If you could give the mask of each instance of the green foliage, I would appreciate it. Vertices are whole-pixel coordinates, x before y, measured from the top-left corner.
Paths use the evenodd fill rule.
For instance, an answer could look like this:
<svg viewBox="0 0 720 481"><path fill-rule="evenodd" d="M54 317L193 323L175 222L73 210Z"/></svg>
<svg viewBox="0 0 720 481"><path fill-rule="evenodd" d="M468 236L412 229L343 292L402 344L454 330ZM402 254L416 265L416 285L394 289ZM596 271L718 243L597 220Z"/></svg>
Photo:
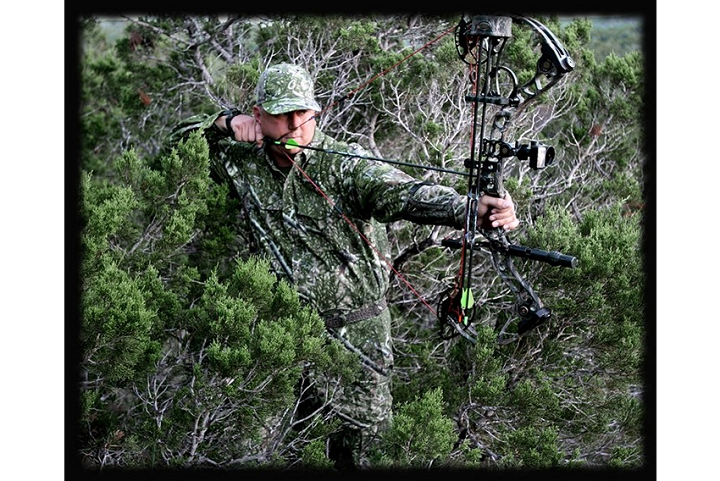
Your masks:
<svg viewBox="0 0 720 481"><path fill-rule="evenodd" d="M642 360L642 345L644 337L644 310L643 295L644 289L643 260L641 252L641 232L638 214L625 215L622 204L616 204L607 209L588 211L579 224L573 224L566 211L551 208L529 236L529 242L540 245L550 246L573 254L579 259L578 269L550 270L545 268L543 275L547 282L573 286L572 293L566 293L552 301L560 319L567 320L568 324L580 323L584 329L593 328L595 335L592 342L607 359L608 365L632 371L640 367ZM573 301L565 303L562 298L569 299L569 295ZM588 318L588 313L592 313L592 319Z"/></svg>
<svg viewBox="0 0 720 481"><path fill-rule="evenodd" d="M365 22L357 20L352 20L346 25L341 25L338 29L338 40L339 38L338 48L344 50L364 50L373 53L379 53L380 49L376 35L378 24L374 21Z"/></svg>
<svg viewBox="0 0 720 481"><path fill-rule="evenodd" d="M94 374L105 377L111 382L127 380L144 374L153 367L153 363L159 354L159 343L152 338L156 313L145 305L142 289L134 279L112 262L107 262L97 274L87 279L87 287L83 292L81 308L84 315L81 335L83 351L91 355L88 360Z"/></svg>
<svg viewBox="0 0 720 481"><path fill-rule="evenodd" d="M333 467L333 462L329 460L325 452L325 441L321 439L315 439L306 445L303 449L301 457L303 466L308 469L328 469Z"/></svg>
<svg viewBox="0 0 720 481"><path fill-rule="evenodd" d="M527 378L520 381L514 388L511 393L512 398L511 401L514 407L520 410L527 419L536 419L544 416L549 417L552 413L558 409L558 401L553 389L553 387L549 379L533 379Z"/></svg>
<svg viewBox="0 0 720 481"><path fill-rule="evenodd" d="M383 437L382 447L378 450L382 453L380 463L390 466L428 467L437 461L441 461L448 456L456 439L453 428L453 423L451 419L443 415L443 399L442 390L434 389L425 393L413 401L399 406L393 420L393 425Z"/></svg>
<svg viewBox="0 0 720 481"><path fill-rule="evenodd" d="M312 364L330 376L353 378L359 364L338 342L328 338L318 314L301 305L296 292L269 272L269 262L260 258L236 259L222 269L212 266L199 246L213 245L217 254L229 257L228 232L232 232L234 216L211 220L209 214L226 210L227 189L209 183L208 144L201 135L193 135L159 159L143 159L133 151L125 151L113 166L118 184L94 179L90 172L83 172L81 187L82 243L83 247L81 321L82 372L86 382L81 390L84 452L86 464L121 463L137 467L174 466L203 463L198 456L221 464L246 455L250 460L271 459L279 463L290 463L294 452L277 452L262 444L268 420L292 422L284 416L298 399L295 390L303 369ZM105 456L95 459L90 454L102 445ZM216 231L207 229L212 225L224 227ZM128 417L120 414L133 411L136 415Z"/></svg>
<svg viewBox="0 0 720 481"><path fill-rule="evenodd" d="M444 360L439 359L434 346L429 342L418 342L403 347L402 356L395 355L396 369L393 390L394 403L398 404L411 401L428 386L440 386L451 385L457 380L447 369ZM406 362L416 366L412 376L403 376L403 372L400 368L404 367Z"/></svg>
<svg viewBox="0 0 720 481"><path fill-rule="evenodd" d="M558 466L563 456L559 447L557 431L547 428L524 427L507 434L507 440L512 449L504 456L502 464L505 467L538 469L549 468Z"/></svg>
<svg viewBox="0 0 720 481"><path fill-rule="evenodd" d="M582 18L577 18L567 24L562 30L562 40L565 47L571 51L575 51L582 48L582 47L590 42L594 26L591 20Z"/></svg>
<svg viewBox="0 0 720 481"><path fill-rule="evenodd" d="M226 84L226 88L234 94L232 96L235 101L232 105L245 111L250 111L255 96L250 96L242 95L243 92L252 92L258 81L262 70L258 60L254 59L247 63L236 64L228 66L225 78L221 81ZM242 92L238 94L236 92Z"/></svg>

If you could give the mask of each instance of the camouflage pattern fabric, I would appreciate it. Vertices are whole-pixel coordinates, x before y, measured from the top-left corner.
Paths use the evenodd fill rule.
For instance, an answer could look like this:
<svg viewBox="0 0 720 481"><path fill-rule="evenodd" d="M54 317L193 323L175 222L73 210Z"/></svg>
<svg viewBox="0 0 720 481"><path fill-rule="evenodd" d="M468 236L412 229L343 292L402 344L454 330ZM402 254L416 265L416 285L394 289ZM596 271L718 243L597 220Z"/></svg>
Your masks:
<svg viewBox="0 0 720 481"><path fill-rule="evenodd" d="M306 70L301 67L290 64L279 64L267 68L261 75L256 90L256 103L261 106L269 113L274 115L297 110L311 110L320 111L321 107L314 98L314 83Z"/></svg>
<svg viewBox="0 0 720 481"><path fill-rule="evenodd" d="M331 335L339 339L351 350L359 353L364 370L363 375L349 386L343 386L336 398L336 410L344 420L371 435L376 435L390 424L392 417L391 375L393 367L393 360L390 311L386 309L381 315L336 329L330 329ZM315 375L321 378L322 372Z"/></svg>
<svg viewBox="0 0 720 481"><path fill-rule="evenodd" d="M392 380L393 358L390 311L386 308L380 315L336 329L328 328L329 334L338 339L351 351L357 353L360 358L363 370L353 383L337 386L334 378L329 378L322 372L312 370L307 374L314 382L309 395L317 400L332 399L331 406L332 411L343 423L341 429L330 438L332 456L333 447L349 452L353 458L353 466L362 465L367 459L367 453L376 446L383 431L389 427L392 421Z"/></svg>
<svg viewBox="0 0 720 481"><path fill-rule="evenodd" d="M447 225L459 229L463 227L466 199L447 186L428 185L385 163L306 149L293 159L334 204L329 203L295 166L284 171L277 168L263 148L229 139L214 128L215 116L190 118L174 131L175 138L195 129L204 129L211 146L213 169L233 186L242 202L257 241L271 261L278 275L292 282L303 300L314 307L325 318L346 315L384 300L389 286L389 267L347 222L340 213L349 218L383 257L388 258L389 247L383 223L404 219L423 224ZM344 386L334 408L348 424L362 428L364 437L373 435L390 423L392 401L390 381L393 361L389 310L385 309L380 315L328 331L341 338L348 348L360 353L366 360L361 378L351 386ZM338 142L317 129L311 145L318 148L367 155L359 145Z"/></svg>

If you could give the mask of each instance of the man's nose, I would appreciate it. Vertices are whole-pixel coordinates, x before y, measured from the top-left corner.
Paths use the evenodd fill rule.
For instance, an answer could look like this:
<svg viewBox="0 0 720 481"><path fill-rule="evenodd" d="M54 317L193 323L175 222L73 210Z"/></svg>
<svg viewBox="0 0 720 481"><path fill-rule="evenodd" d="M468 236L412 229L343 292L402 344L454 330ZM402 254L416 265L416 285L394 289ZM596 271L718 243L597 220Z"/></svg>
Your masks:
<svg viewBox="0 0 720 481"><path fill-rule="evenodd" d="M296 112L291 112L289 113L288 114L288 128L292 130L294 130L298 128L301 124L301 116Z"/></svg>

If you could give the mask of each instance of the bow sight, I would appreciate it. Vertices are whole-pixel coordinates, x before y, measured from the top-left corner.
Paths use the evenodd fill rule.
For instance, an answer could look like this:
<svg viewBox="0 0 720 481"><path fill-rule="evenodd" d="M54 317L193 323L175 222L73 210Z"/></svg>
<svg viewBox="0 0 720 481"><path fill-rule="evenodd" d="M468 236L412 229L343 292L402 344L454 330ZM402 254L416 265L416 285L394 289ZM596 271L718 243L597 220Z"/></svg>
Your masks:
<svg viewBox="0 0 720 481"><path fill-rule="evenodd" d="M473 128L470 158L465 160L469 181L466 221L463 236L458 240L445 239L442 245L463 250L461 268L455 283L440 299L437 312L440 323L441 337L446 339L459 333L473 342L475 334L471 326L476 307L470 285L474 249L479 246L489 247L493 264L499 275L515 295L515 309L520 318L513 333L508 331L512 318L499 330L498 341L502 344L512 341L550 318L551 313L515 268L511 257L519 257L548 263L554 266L577 267L577 259L563 254L511 244L502 228L478 228L477 209L480 198L484 195L504 198L503 175L504 162L513 157L529 161L530 167L537 170L552 164L555 159L554 148L533 140L529 144L511 143L504 139L510 120L516 109L549 89L574 68L574 61L553 33L537 20L518 15L476 15L468 21L461 19L455 30L455 43L460 59L470 66L470 78L474 91L464 98L473 104L475 126L479 123L480 129ZM540 46L540 53L534 76L522 85L511 68L500 63L505 44L512 36L512 20L522 22L533 30ZM455 332L447 333L446 326L451 326ZM478 230L486 241L479 241ZM478 133L480 138L478 143L475 138Z"/></svg>
<svg viewBox="0 0 720 481"><path fill-rule="evenodd" d="M517 145L514 148L506 143L502 143L499 156L504 157L510 157L515 156L520 160L530 160L529 164L532 169L537 170L541 169L552 164L555 157L555 152L554 148L540 143L539 141L531 141L530 144Z"/></svg>
<svg viewBox="0 0 720 481"><path fill-rule="evenodd" d="M530 160L529 164L532 169L539 170L544 168L552 164L555 158L555 148L542 144L538 141L531 141L530 144L520 144L516 143L515 147L506 142L496 142L484 139L483 155L493 155L500 159L516 156L520 160ZM467 158L464 163L465 167L470 169L471 167L476 169L480 167L481 163ZM498 148L497 152L494 152L494 148Z"/></svg>

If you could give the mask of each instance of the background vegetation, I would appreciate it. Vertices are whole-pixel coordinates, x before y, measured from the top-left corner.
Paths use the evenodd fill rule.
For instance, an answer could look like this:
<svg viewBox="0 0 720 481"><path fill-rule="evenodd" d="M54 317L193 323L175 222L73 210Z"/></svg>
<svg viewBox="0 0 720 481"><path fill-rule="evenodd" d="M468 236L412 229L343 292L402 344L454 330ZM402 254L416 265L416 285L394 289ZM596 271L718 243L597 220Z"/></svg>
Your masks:
<svg viewBox="0 0 720 481"><path fill-rule="evenodd" d="M238 230L242 220L226 189L210 180L207 143L195 136L173 151L163 149L163 140L175 123L187 116L233 106L249 111L256 78L268 63L288 60L306 65L317 80L318 97L325 107L320 128L337 137L360 142L378 156L460 169L466 153L471 113L462 100L468 89L466 67L459 59L450 34L342 102L338 100L459 22L459 16L399 16L133 17L110 36L99 18L80 18L79 70L81 78L78 188L80 196L81 237L79 347L78 463L87 468L224 467L329 467L324 442L335 426L320 416L299 420L297 382L305 366L315 366L337 377L351 377L358 367L342 348L325 337L319 316L303 307L290 286L277 282L263 261L249 257ZM508 137L524 143L537 139L554 146L559 155L552 167L536 172L520 161L511 166L506 185L516 201L523 227L512 234L515 243L572 254L580 260L577 270L516 261L518 267L553 312L553 320L517 343L501 346L495 342L496 325L512 315L512 296L485 258L475 264L478 342L439 339L434 315L396 278L390 297L395 320L395 422L373 459L374 467L545 468L566 467L639 469L645 466L647 450L644 370L647 363L643 244L644 89L645 69L635 26L610 37L627 43L600 48L593 20L545 18L540 19L561 38L577 63L575 71L516 117ZM387 226L396 267L428 301L435 302L453 279L459 255L439 245L450 229L397 222ZM507 60L522 76L533 70L536 57L529 33L516 24L513 31L517 47ZM466 190L462 180L447 174L407 168L415 176Z"/></svg>

